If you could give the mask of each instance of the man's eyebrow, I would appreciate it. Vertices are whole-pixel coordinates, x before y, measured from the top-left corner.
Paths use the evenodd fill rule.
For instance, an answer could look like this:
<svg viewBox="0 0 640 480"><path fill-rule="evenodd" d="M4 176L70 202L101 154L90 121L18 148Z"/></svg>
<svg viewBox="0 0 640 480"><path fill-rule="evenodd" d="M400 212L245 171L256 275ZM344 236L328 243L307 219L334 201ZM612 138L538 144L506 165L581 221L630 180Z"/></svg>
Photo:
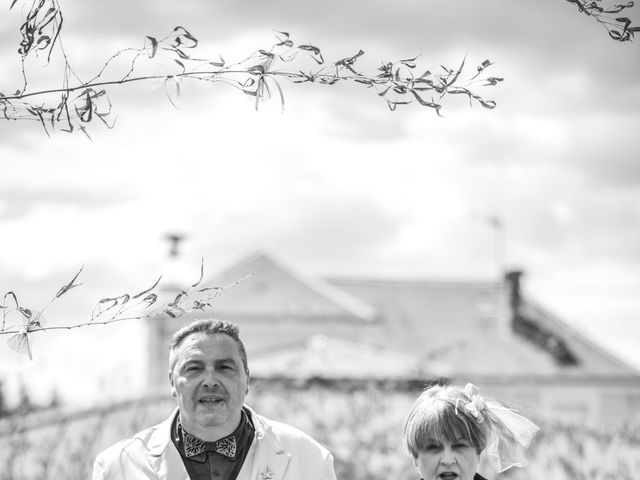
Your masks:
<svg viewBox="0 0 640 480"><path fill-rule="evenodd" d="M195 364L200 364L204 362L201 359L197 358L188 358L182 362L182 365L187 365L197 363Z"/></svg>
<svg viewBox="0 0 640 480"><path fill-rule="evenodd" d="M226 358L216 359L215 362L217 364L227 363L231 363L235 364L236 363L235 359L232 358L234 357L224 357Z"/></svg>

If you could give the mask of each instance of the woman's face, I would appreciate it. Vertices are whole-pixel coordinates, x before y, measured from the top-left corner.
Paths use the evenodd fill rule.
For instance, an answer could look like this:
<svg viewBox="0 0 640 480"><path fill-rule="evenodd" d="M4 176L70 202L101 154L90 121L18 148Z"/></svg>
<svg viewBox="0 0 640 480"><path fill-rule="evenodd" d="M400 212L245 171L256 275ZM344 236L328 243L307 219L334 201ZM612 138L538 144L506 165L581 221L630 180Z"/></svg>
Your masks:
<svg viewBox="0 0 640 480"><path fill-rule="evenodd" d="M424 480L472 480L477 470L479 462L479 456L474 445L468 440L463 438L459 438L452 442L444 440L440 441L434 440L427 442L427 447L425 451L419 452L418 456L414 459L414 463Z"/></svg>

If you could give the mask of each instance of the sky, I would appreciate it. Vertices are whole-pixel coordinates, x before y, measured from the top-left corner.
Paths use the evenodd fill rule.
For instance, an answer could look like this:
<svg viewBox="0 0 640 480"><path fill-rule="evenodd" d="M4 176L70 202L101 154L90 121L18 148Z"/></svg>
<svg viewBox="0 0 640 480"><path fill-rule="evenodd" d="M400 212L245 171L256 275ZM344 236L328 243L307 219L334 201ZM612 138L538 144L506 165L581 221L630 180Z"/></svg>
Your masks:
<svg viewBox="0 0 640 480"><path fill-rule="evenodd" d="M274 30L289 32L295 43L319 46L328 63L365 51L356 65L371 73L384 62L416 57L419 71L458 66L464 57L469 73L487 58L493 62L488 74L505 78L501 84L478 91L498 104L492 111L458 98L445 99L441 117L413 103L391 112L377 93L361 85L292 84L283 79L284 106L275 98L255 109L252 98L226 85L180 82L180 95L156 82L109 89L116 127L91 126L91 138L57 131L49 138L36 122L0 122L0 291L14 291L22 304L38 311L83 265L79 286L52 303L45 316L50 326L85 323L98 299L147 288L162 274L190 282L198 279L201 257L210 276L257 250L269 250L308 275L433 279L495 279L506 267L523 269L525 294L621 359L640 369L640 144L640 42L621 44L609 39L605 30L566 1L380 0L323 1L135 1L60 0L63 17L62 45L73 68L82 78L92 77L115 51L142 45L146 36L162 37L180 24L199 40L198 56L235 62L274 44ZM54 390L68 403L86 404L121 397L139 389L144 373L144 323L127 323L34 334L34 361L0 344L0 375L11 395L23 381L36 398L46 401ZM22 1L0 21L0 92L12 92L22 86L18 48ZM48 67L41 58L27 64L31 89L59 84L61 76L56 57ZM179 266L168 259L168 233L184 234ZM117 63L104 75L122 76L127 64ZM492 228L490 217L500 217L503 229ZM631 18L640 18L635 6Z"/></svg>

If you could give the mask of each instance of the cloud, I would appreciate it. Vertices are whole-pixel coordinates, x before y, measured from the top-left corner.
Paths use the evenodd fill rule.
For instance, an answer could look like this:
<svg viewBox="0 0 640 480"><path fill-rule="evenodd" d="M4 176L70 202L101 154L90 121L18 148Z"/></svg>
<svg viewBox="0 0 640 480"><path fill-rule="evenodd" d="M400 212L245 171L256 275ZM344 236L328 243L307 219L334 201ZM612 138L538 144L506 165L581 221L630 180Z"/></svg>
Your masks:
<svg viewBox="0 0 640 480"><path fill-rule="evenodd" d="M297 208L278 220L274 238L269 240L281 249L301 258L313 259L313 265L325 265L329 262L337 266L346 261L358 262L389 243L398 235L401 224L399 219L382 208L372 199L353 197L343 195L333 197L330 191L324 194L295 200L301 208Z"/></svg>
<svg viewBox="0 0 640 480"><path fill-rule="evenodd" d="M81 189L56 188L52 186L37 189L27 184L21 187L14 185L3 188L0 192L0 201L6 206L0 213L0 221L12 220L29 214L32 210L44 205L54 208L63 207L72 207L80 210L84 209L93 210L97 208L111 206L131 199L131 195L114 193L109 191L101 191Z"/></svg>
<svg viewBox="0 0 640 480"><path fill-rule="evenodd" d="M566 161L571 164L579 171L586 172L591 182L598 188L607 187L616 189L625 188L632 188L637 189L640 182L640 164L636 158L640 150L640 140L637 134L640 124L640 118L637 114L605 115L596 113L582 118L571 133L569 140L571 148L566 157Z"/></svg>

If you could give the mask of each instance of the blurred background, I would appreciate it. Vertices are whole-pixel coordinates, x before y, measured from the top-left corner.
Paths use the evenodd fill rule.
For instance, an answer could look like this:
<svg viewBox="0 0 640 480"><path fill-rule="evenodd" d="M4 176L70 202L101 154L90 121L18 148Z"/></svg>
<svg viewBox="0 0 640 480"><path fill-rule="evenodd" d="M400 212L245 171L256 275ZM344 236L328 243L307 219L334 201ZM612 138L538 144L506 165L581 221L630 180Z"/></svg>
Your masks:
<svg viewBox="0 0 640 480"><path fill-rule="evenodd" d="M180 24L199 39L200 56L234 62L274 43L274 30L289 32L294 42L317 45L329 63L365 50L357 65L371 73L384 62L417 57L418 71L458 66L464 57L470 73L487 58L494 63L489 74L506 80L479 93L498 104L492 111L458 98L445 99L441 119L432 110L409 104L392 112L375 92L360 85L282 84L286 107L275 98L254 110L254 99L230 87L182 82L178 98L157 84L141 83L109 91L117 121L113 130L96 124L89 135L57 133L48 138L37 122L3 122L0 135L0 290L15 293L23 306L40 311L83 265L79 286L53 302L44 314L48 326L86 323L99 299L142 291L163 276L158 289L167 298L198 280L203 261L203 285L224 286L251 275L213 300L213 309L176 318L164 317L32 334L33 360L10 349L0 336L1 441L9 466L0 478L85 478L95 452L166 415L171 408L166 385L166 341L171 332L193 318L212 315L240 323L255 383L248 401L268 415L300 426L335 450L339 478L414 478L410 460L398 442L405 412L422 387L433 381L478 384L483 391L509 402L544 425L525 477L580 478L582 469L629 478L640 469L637 422L640 409L640 268L640 139L640 66L637 43L614 43L602 26L563 0L530 2L416 1L289 2L119 1L60 1L64 19L62 42L71 65L82 78L92 77L116 50L142 46L146 35L161 37ZM27 7L18 2L0 24L0 92L13 92L22 86L18 31ZM60 84L60 70L40 59L26 65L36 86ZM76 470L59 460L65 453L35 446L63 435L72 440ZM639 17L636 6L629 13L635 24Z"/></svg>

